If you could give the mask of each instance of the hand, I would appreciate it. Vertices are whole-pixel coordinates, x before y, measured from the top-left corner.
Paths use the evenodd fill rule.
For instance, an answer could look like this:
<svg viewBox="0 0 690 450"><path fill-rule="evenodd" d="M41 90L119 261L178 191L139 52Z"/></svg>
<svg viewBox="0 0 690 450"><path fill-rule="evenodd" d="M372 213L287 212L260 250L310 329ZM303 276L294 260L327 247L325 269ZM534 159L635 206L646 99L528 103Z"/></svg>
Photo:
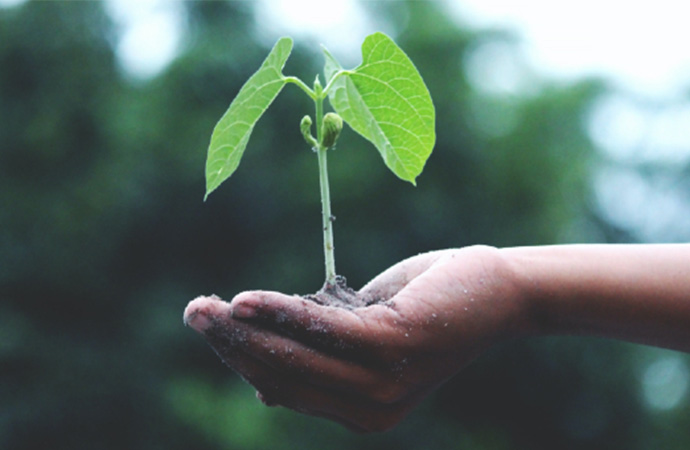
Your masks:
<svg viewBox="0 0 690 450"><path fill-rule="evenodd" d="M281 405L304 413L331 419L357 431L382 431L393 427L431 392L490 346L500 341L525 333L528 328L523 303L513 282L512 271L498 250L488 247L471 247L458 250L446 250L419 255L394 265L366 285L360 292L380 298L381 302L363 308L347 309L323 306L302 298L273 292L255 291L238 294L229 305L216 297L203 297L192 301L185 311L185 322L203 334L220 357L256 388L258 397L267 405Z"/></svg>

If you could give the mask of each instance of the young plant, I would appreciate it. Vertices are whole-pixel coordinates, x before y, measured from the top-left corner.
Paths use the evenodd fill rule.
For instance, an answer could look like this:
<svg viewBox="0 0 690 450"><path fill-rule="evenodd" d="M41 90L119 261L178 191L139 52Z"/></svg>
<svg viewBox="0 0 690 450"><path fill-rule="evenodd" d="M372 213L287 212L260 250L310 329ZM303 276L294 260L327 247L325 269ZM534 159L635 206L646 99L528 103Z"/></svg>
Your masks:
<svg viewBox="0 0 690 450"><path fill-rule="evenodd" d="M324 290L335 287L336 281L333 236L333 225L327 169L327 151L334 146L344 122L375 146L389 169L400 178L414 185L432 151L435 141L435 112L430 95L418 71L404 52L387 35L375 33L365 39L362 46L362 63L353 70L345 70L325 48L325 87L321 84L317 75L312 88L296 77L283 75L282 70L292 50L292 40L286 37L279 39L260 68L246 82L214 129L208 151L206 166L206 192L204 200L236 170L256 123L287 83L297 84L314 102L316 137L311 134L312 120L310 116L304 116L300 124L301 133L318 158L322 213L326 278ZM335 112L324 113L324 101L327 97Z"/></svg>

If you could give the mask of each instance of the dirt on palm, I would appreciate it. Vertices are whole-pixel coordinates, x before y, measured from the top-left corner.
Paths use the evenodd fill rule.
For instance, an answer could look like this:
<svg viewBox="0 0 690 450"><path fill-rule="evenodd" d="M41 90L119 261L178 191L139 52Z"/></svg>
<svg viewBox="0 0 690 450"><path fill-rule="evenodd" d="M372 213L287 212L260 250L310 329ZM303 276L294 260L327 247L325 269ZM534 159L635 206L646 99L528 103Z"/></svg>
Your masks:
<svg viewBox="0 0 690 450"><path fill-rule="evenodd" d="M348 286L345 277L338 275L334 284L326 282L322 288L316 293L302 296L303 298L325 306L330 306L339 307L347 309L351 309L368 306L380 302L380 298L373 296L360 294Z"/></svg>

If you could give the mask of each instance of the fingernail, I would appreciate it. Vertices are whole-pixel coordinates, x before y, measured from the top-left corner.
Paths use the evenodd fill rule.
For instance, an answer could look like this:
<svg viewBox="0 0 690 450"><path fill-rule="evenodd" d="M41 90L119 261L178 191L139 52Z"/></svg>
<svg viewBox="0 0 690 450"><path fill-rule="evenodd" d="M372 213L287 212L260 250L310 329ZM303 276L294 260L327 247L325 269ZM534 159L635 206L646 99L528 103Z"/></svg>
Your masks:
<svg viewBox="0 0 690 450"><path fill-rule="evenodd" d="M199 332L202 333L212 325L212 318L220 315L225 304L216 297L214 296L208 297L200 296L189 303L185 309L183 319L185 325L189 326Z"/></svg>
<svg viewBox="0 0 690 450"><path fill-rule="evenodd" d="M255 308L244 304L237 304L239 305L234 305L231 311L231 317L238 319L249 319L255 317L257 313Z"/></svg>
<svg viewBox="0 0 690 450"><path fill-rule="evenodd" d="M194 329L198 332L203 333L206 329L210 327L211 323L210 319L207 315L202 312L197 310L185 315L184 320L185 325L189 326Z"/></svg>

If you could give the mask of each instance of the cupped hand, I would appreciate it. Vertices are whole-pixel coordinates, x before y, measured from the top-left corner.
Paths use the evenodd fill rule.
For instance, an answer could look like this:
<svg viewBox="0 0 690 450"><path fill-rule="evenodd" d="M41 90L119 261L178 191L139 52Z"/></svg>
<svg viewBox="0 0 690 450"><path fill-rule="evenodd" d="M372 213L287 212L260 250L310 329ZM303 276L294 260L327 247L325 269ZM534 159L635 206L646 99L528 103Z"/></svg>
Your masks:
<svg viewBox="0 0 690 450"><path fill-rule="evenodd" d="M357 431L382 431L393 427L431 392L491 345L527 331L526 309L515 285L510 267L496 249L488 247L469 247L464 249L438 251L415 256L392 266L365 286L359 293L379 299L378 303L366 307L347 309L321 305L297 296L290 296L275 292L252 291L239 294L228 304L215 297L201 297L190 303L185 312L185 322L203 334L220 357L257 389L257 395L266 405L281 405L306 414L328 418Z"/></svg>

